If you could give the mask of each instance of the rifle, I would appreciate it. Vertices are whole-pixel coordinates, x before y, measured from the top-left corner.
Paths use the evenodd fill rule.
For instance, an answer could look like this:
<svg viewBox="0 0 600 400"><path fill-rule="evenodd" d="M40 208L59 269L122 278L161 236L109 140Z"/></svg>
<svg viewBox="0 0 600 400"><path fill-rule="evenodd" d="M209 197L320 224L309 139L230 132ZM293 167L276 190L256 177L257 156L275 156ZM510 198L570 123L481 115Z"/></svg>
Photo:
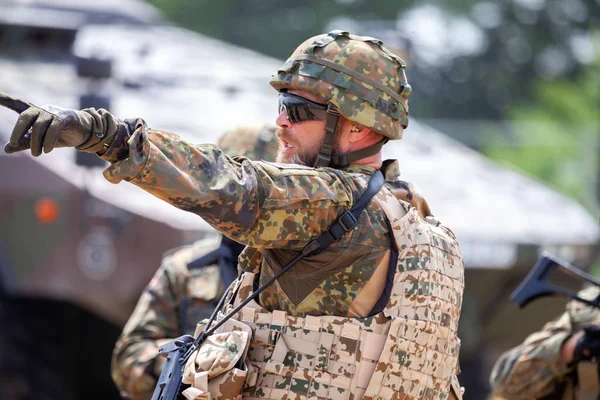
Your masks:
<svg viewBox="0 0 600 400"><path fill-rule="evenodd" d="M600 293L595 299L591 300L586 299L567 289L550 283L549 279L553 273L559 271L567 275L583 282L587 282L600 287L600 282L594 279L593 276L563 260L546 253L544 253L538 260L533 268L526 277L510 296L511 301L515 302L522 308L534 300L540 297L560 295L567 296L575 300L600 309Z"/></svg>
<svg viewBox="0 0 600 400"><path fill-rule="evenodd" d="M183 361L182 357L190 347L194 340L194 337L189 335L183 335L159 348L159 354L167 354L167 359L163 367L152 396L152 400L178 399L182 393Z"/></svg>

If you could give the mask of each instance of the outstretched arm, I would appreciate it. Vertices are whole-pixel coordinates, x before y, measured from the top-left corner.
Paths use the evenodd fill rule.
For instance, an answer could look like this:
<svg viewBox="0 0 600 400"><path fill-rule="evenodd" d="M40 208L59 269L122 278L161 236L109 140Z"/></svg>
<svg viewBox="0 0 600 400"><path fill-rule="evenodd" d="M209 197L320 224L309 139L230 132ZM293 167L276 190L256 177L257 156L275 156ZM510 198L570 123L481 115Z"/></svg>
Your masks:
<svg viewBox="0 0 600 400"><path fill-rule="evenodd" d="M4 150L9 153L29 149L35 157L54 148L70 146L82 151L94 152L113 164L104 173L108 180L115 183L126 180L179 208L199 215L221 232L240 243L256 247L294 247L300 249L310 240L322 232L343 212L352 204L352 189L334 172L296 166L288 167L228 157L214 145L192 145L176 135L167 132L148 130L142 120L121 121L104 110L87 109L83 111L41 108L6 95L0 95L0 104L20 113L11 138Z"/></svg>
<svg viewBox="0 0 600 400"><path fill-rule="evenodd" d="M181 209L199 215L220 232L240 243L258 248L283 246L301 249L307 242L322 232L344 211L352 204L353 194L350 185L333 170L251 161L245 158L232 158L225 155L218 147L209 144L193 145L176 135L168 132L147 129L140 125L129 140L129 152L127 158L113 163L105 170L104 175L110 182L117 183L124 179Z"/></svg>

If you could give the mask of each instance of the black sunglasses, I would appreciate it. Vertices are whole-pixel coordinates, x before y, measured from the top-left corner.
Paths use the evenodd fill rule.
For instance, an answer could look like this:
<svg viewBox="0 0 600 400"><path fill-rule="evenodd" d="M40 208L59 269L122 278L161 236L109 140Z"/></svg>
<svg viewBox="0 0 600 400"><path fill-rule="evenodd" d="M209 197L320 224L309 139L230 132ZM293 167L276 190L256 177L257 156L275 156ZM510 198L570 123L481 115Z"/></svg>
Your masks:
<svg viewBox="0 0 600 400"><path fill-rule="evenodd" d="M291 123L295 123L305 121L326 120L328 106L304 98L300 96L285 92L280 92L279 97L279 113L285 110L288 119Z"/></svg>

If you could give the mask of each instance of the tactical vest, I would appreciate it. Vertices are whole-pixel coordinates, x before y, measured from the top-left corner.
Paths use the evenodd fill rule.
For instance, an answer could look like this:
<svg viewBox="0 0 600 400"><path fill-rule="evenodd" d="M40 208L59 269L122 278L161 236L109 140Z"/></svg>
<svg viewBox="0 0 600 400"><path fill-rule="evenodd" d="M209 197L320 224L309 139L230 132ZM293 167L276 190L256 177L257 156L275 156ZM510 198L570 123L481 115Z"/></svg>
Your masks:
<svg viewBox="0 0 600 400"><path fill-rule="evenodd" d="M303 398L314 397L324 399L340 400L365 398L370 399L394 398L394 390L389 387L385 396L375 394L382 388L384 378L374 375L376 365L382 352L392 320L381 313L365 318L350 318L331 316L320 316L292 317L281 311L270 312L255 302L251 302L238 314L239 320L252 327L253 335L247 359L248 372L242 399L283 399L291 396ZM237 293L248 293L252 288L255 274L245 273L242 277ZM462 399L462 392L455 374L452 379L450 399ZM238 305L246 296L237 296L233 306Z"/></svg>
<svg viewBox="0 0 600 400"><path fill-rule="evenodd" d="M252 300L233 317L251 328L252 334L248 335L238 328L240 335L234 338L220 336L219 342L237 351L228 353L226 360L230 363L242 353L246 363L236 363L237 370L231 377L245 375L242 399L331 399L335 400L358 399L381 400L398 398L398 393L405 393L405 399L462 399L462 394L456 378L459 341L455 334L458 320L453 322L456 326L439 326L434 334L424 333L432 315L439 315L432 305L415 308L412 303L403 308L403 300L410 296L412 302L420 293L410 291L411 282L401 281L403 275L396 273L390 297L385 310L371 317L355 318L332 316L317 316L295 317L278 310L271 312ZM421 218L416 210L399 201L384 187L374 199L385 213L390 223L392 234L399 249L406 247L406 241L434 244L445 252L431 251L430 260L439 270L444 270L457 246L454 236L436 221ZM252 293L255 274L246 271L229 291L232 300L223 312L227 313ZM235 398L223 383L216 389L205 382L202 386L203 390L190 392L189 399ZM206 369L194 373L191 361L197 366L205 363L197 357L188 361L185 383L190 383L207 378ZM462 269L455 280L447 276L436 277L448 285L462 285ZM452 298L452 293L443 293L437 295L452 300L448 304L460 305L460 301ZM381 371L376 368L382 360L390 360ZM221 367L224 362L211 361L207 364ZM394 332L405 340L397 341L390 334ZM441 238L454 249L439 244ZM419 290L428 291L436 285L432 284ZM398 376L407 384L400 388ZM417 313L423 313L423 318L413 318ZM457 313L456 308L442 312ZM236 346L247 346L243 351Z"/></svg>

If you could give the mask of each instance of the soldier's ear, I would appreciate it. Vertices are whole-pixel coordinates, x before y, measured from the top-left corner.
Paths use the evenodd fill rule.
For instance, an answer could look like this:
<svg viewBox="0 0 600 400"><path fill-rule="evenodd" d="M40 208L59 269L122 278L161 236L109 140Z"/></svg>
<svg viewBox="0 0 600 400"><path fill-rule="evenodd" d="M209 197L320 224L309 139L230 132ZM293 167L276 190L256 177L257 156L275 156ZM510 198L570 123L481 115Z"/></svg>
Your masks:
<svg viewBox="0 0 600 400"><path fill-rule="evenodd" d="M348 140L350 143L354 143L363 139L368 136L371 132L371 129L358 124L356 124L352 123L348 133Z"/></svg>

